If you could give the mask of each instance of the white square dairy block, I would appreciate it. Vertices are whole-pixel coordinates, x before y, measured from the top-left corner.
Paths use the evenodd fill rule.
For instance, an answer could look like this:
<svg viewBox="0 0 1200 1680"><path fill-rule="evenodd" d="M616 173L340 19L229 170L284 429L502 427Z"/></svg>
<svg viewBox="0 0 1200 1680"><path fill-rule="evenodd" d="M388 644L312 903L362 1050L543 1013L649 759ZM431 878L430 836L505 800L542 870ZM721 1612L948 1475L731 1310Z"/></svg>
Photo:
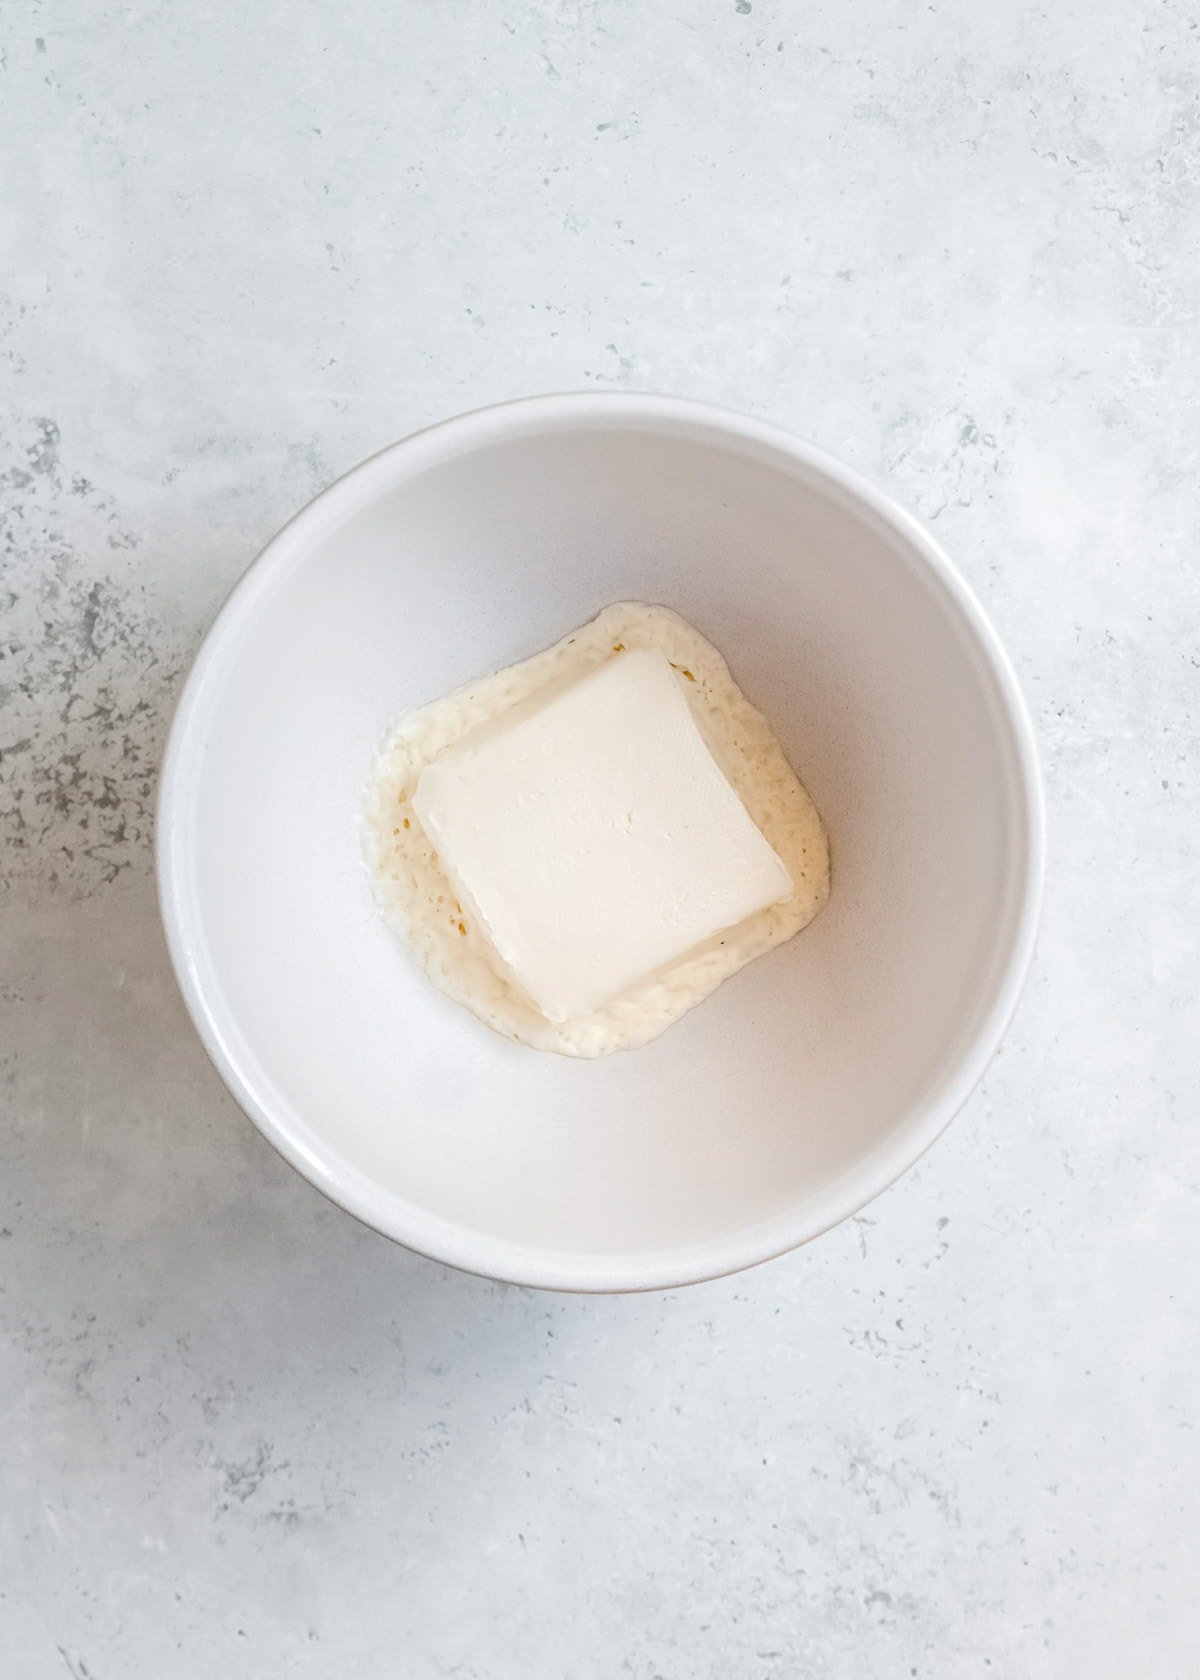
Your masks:
<svg viewBox="0 0 1200 1680"><path fill-rule="evenodd" d="M411 803L466 912L477 920L504 970L550 1021L560 1022L585 1016L747 918L792 894L789 872L750 817L704 741L680 681L664 654L650 649L625 651L566 688L471 737L423 769Z"/></svg>

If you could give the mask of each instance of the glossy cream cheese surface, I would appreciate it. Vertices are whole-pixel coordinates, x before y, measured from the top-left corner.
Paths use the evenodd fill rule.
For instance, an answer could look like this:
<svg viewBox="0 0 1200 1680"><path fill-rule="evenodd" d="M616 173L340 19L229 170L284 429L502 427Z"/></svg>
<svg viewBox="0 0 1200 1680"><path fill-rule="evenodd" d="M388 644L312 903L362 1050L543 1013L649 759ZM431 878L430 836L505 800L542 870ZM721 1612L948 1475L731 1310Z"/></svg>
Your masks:
<svg viewBox="0 0 1200 1680"><path fill-rule="evenodd" d="M423 769L411 803L465 909L487 937L505 974L557 1025L583 1018L769 905L792 895L787 870L753 823L704 741L684 691L685 681L658 649L624 650L506 725L504 719Z"/></svg>

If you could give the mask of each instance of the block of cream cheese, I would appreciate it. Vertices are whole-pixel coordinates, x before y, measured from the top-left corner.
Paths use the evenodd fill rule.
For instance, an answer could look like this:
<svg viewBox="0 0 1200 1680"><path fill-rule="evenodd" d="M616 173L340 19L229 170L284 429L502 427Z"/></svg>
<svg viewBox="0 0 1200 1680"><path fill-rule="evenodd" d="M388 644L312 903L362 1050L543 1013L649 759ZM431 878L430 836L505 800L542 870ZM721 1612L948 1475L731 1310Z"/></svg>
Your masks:
<svg viewBox="0 0 1200 1680"><path fill-rule="evenodd" d="M792 892L788 870L749 816L703 739L678 676L661 651L644 649L619 653L598 669L472 738L423 768L411 803L467 914L475 918L505 971L552 1023L578 1019Z"/></svg>

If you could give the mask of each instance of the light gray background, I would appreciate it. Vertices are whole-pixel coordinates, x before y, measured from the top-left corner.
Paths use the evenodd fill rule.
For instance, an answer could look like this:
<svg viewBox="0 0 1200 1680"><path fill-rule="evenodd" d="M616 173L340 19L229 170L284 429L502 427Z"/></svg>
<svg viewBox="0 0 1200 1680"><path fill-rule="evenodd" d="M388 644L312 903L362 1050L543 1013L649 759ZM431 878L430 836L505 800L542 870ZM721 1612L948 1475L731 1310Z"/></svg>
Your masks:
<svg viewBox="0 0 1200 1680"><path fill-rule="evenodd" d="M0 775L0 1081L0 1673L8 1680L240 1680L240 1676L496 1680L1194 1676L1197 1671L1198 1111L1197 899L1200 455L1196 425L1200 30L1187 0L782 5L766 0L452 0L188 5L61 0L2 12ZM179 679L219 601L261 544L301 502L371 450L439 416L520 392L617 386L707 397L781 421L867 471L930 521L991 610L1025 683L1043 744L1052 825L1048 907L1036 973L1004 1052L943 1144L867 1214L795 1256L738 1279L661 1298L555 1299L448 1273L357 1227L281 1164L222 1092L177 1001L157 923L149 854L156 767Z"/></svg>

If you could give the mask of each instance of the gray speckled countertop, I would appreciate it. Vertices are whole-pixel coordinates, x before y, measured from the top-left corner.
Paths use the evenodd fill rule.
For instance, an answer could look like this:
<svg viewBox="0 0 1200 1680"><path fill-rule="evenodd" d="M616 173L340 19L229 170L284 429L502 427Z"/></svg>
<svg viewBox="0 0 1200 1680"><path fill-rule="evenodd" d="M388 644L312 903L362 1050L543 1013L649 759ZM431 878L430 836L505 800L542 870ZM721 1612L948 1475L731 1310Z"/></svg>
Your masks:
<svg viewBox="0 0 1200 1680"><path fill-rule="evenodd" d="M0 15L0 391L0 872L0 1671L6 1680L433 1680L680 1680L1190 1678L1197 1674L1200 1027L1198 944L1200 34L1183 0L950 5L520 0L213 6L14 0ZM670 1296L552 1299L450 1273L360 1229L283 1166L222 1091L175 996L157 920L149 850L156 767L174 694L207 621L255 550L303 500L369 451L434 418L511 394L582 387L674 390L771 416L865 469L931 522L989 607L1014 656L1042 736L1052 825L1048 907L1036 972L1003 1054L944 1142L900 1185L847 1227L754 1274Z"/></svg>

